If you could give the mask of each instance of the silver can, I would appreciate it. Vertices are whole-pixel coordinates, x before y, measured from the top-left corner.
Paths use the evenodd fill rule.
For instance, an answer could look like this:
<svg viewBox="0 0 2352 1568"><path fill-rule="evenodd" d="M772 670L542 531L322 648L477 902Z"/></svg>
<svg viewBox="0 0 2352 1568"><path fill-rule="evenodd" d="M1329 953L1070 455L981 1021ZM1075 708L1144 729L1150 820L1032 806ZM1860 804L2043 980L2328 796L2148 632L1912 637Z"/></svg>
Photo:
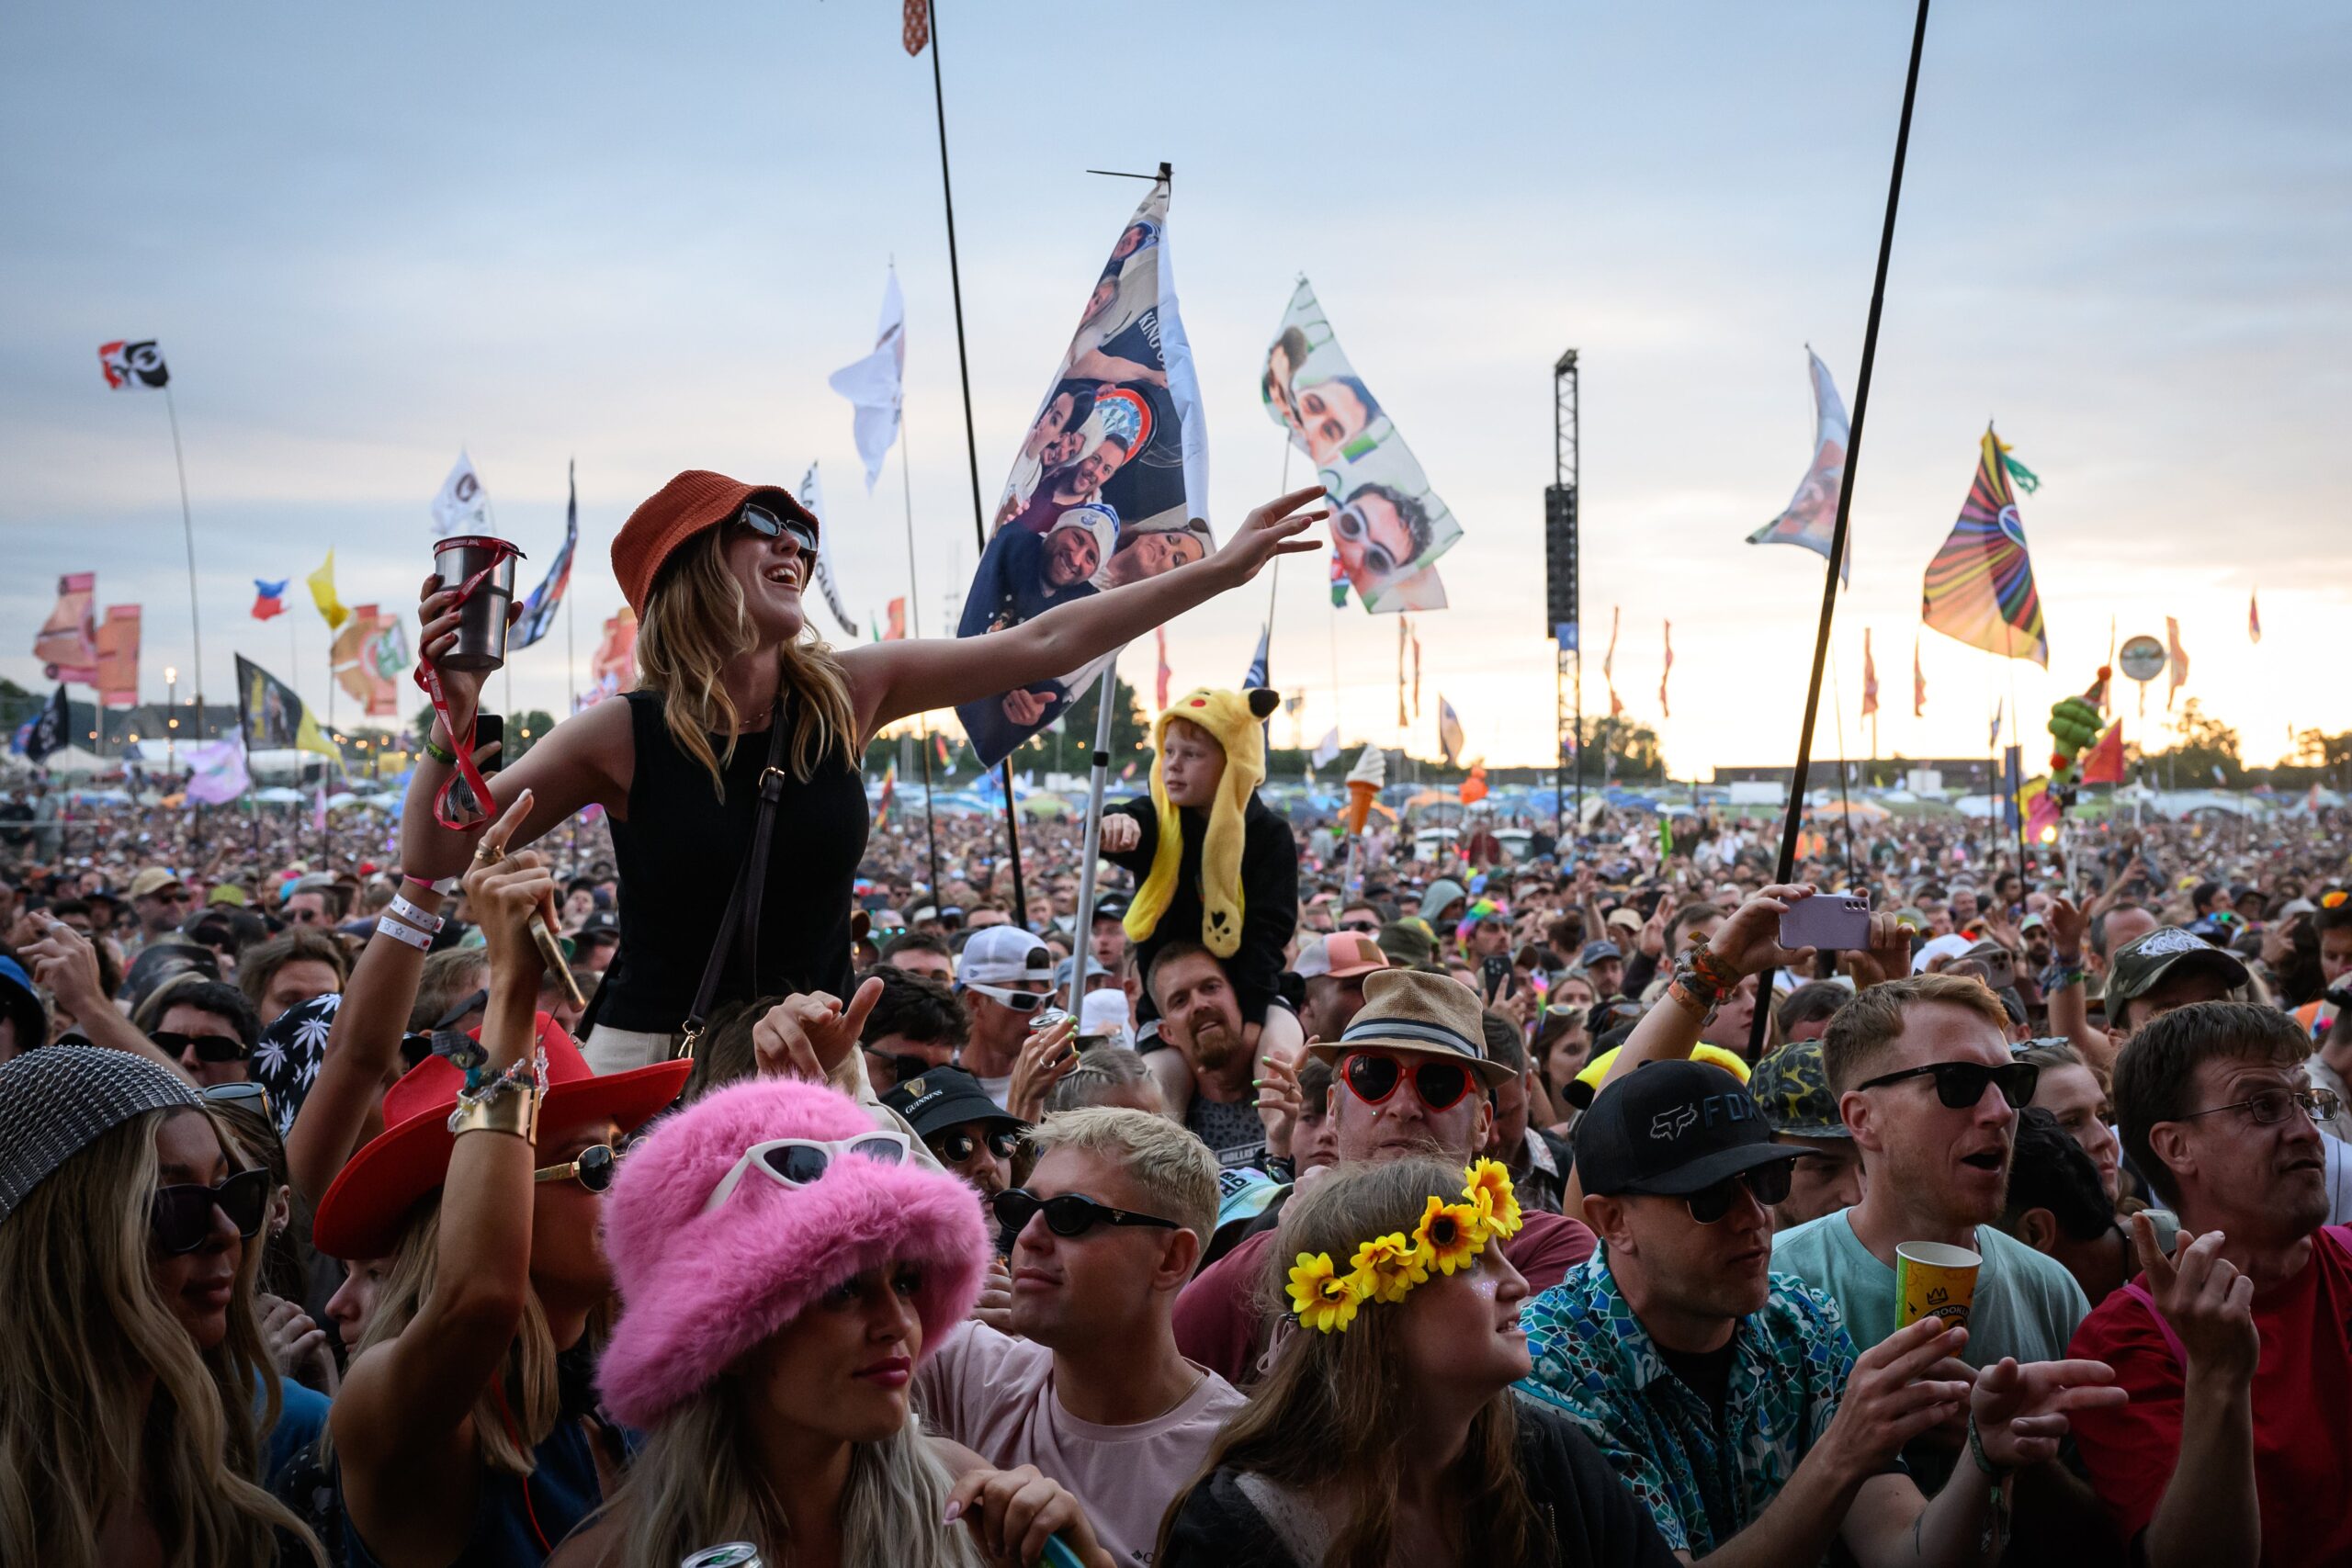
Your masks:
<svg viewBox="0 0 2352 1568"><path fill-rule="evenodd" d="M744 1541L734 1541L698 1550L681 1561L680 1568L764 1568L756 1545Z"/></svg>
<svg viewBox="0 0 2352 1568"><path fill-rule="evenodd" d="M443 590L459 589L487 568L488 572L461 606L456 644L436 661L442 668L461 671L489 671L501 668L505 660L516 563L524 557L511 543L487 536L458 536L438 541L435 552L435 569Z"/></svg>

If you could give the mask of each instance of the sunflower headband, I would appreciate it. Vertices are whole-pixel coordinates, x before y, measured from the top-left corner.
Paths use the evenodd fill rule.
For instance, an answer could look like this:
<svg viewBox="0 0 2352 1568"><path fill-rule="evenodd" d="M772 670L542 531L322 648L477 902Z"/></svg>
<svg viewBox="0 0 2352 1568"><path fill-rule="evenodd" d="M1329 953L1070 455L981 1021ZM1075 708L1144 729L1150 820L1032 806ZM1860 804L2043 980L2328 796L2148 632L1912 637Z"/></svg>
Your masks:
<svg viewBox="0 0 2352 1568"><path fill-rule="evenodd" d="M1449 1203L1440 1197L1430 1197L1425 1213L1409 1236L1400 1232L1374 1237L1356 1247L1343 1274L1328 1253L1299 1254L1286 1287L1295 1315L1303 1325L1321 1333L1346 1332L1363 1302L1397 1303L1434 1272L1446 1277L1470 1265L1495 1237L1510 1237L1522 1227L1521 1211L1507 1168L1492 1158L1481 1158L1467 1168L1460 1201Z"/></svg>

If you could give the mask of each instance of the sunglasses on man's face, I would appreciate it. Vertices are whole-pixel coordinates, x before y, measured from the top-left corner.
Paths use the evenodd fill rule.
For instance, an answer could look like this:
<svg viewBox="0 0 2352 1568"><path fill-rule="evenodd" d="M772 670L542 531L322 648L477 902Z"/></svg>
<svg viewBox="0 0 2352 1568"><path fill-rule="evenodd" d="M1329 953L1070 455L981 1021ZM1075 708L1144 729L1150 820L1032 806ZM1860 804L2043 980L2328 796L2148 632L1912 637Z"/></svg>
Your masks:
<svg viewBox="0 0 2352 1568"><path fill-rule="evenodd" d="M601 1193L610 1189L623 1154L608 1145L597 1145L584 1149L571 1161L534 1170L534 1181L539 1183L576 1179L582 1188L593 1193Z"/></svg>
<svg viewBox="0 0 2352 1568"><path fill-rule="evenodd" d="M1015 1188L997 1193L990 1201L994 1215L1004 1231L1017 1235L1037 1213L1043 1213L1048 1228L1057 1236L1070 1238L1080 1237L1098 1224L1180 1229L1173 1220L1112 1208L1080 1194L1064 1194L1042 1199L1026 1190Z"/></svg>
<svg viewBox="0 0 2352 1568"><path fill-rule="evenodd" d="M1033 1011L1045 1005L1051 998L1045 993L1033 993L975 982L966 982L966 988L981 995L1013 1011L1025 1014Z"/></svg>
<svg viewBox="0 0 2352 1568"><path fill-rule="evenodd" d="M1336 930L1342 931L1376 935L1380 928L1378 921L1366 918L1358 918L1340 921Z"/></svg>
<svg viewBox="0 0 2352 1568"><path fill-rule="evenodd" d="M198 1060L210 1064L224 1064L246 1059L250 1054L240 1039L215 1033L194 1035L170 1031L156 1031L150 1034L151 1041L167 1054L175 1057L183 1055L193 1046Z"/></svg>
<svg viewBox="0 0 2352 1568"><path fill-rule="evenodd" d="M1721 1222L1731 1211L1743 1189L1767 1208L1786 1201L1792 1189L1793 1159L1781 1159L1730 1176L1686 1196L1685 1201L1692 1219L1698 1224L1711 1225Z"/></svg>
<svg viewBox="0 0 2352 1568"><path fill-rule="evenodd" d="M959 1166L971 1159L983 1145L1001 1161L1010 1161L1019 1147L1022 1134L1014 1129L1000 1128L980 1136L961 1129L950 1132L929 1145L944 1165Z"/></svg>
<svg viewBox="0 0 2352 1568"><path fill-rule="evenodd" d="M1406 1058L1390 1055L1358 1051L1348 1055L1341 1063L1340 1077L1358 1100L1370 1106L1384 1104L1409 1077L1415 1095L1425 1108L1432 1111L1449 1111L1468 1096L1474 1081L1469 1068L1459 1062L1424 1057Z"/></svg>
<svg viewBox="0 0 2352 1568"><path fill-rule="evenodd" d="M807 525L795 518L785 517L758 503L746 503L733 520L763 538L772 539L789 536L803 554L814 558L818 548L816 536Z"/></svg>
<svg viewBox="0 0 2352 1568"><path fill-rule="evenodd" d="M167 1255L184 1255L202 1247L212 1234L212 1213L216 1208L228 1218L241 1238L250 1239L260 1232L270 1196L270 1174L264 1168L241 1171L214 1185L181 1184L160 1187L153 1193L150 1217L151 1232L157 1249Z"/></svg>
<svg viewBox="0 0 2352 1568"><path fill-rule="evenodd" d="M1932 1077L1939 1099L1945 1107L1957 1110L1970 1109L1979 1104L1988 1085L1996 1087L2007 1104L2015 1110L2030 1104L2038 1080L2040 1066L2017 1061L1996 1067L1974 1062L1944 1062L1883 1075L1856 1085L1856 1089L1868 1089L1917 1077Z"/></svg>

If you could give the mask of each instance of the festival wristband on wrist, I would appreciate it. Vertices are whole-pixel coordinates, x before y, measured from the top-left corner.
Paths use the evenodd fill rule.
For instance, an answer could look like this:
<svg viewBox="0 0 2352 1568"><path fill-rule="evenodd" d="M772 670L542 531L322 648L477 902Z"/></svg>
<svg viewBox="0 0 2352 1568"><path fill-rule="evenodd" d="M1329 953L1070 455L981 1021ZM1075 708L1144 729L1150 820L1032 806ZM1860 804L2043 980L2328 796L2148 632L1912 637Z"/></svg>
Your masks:
<svg viewBox="0 0 2352 1568"><path fill-rule="evenodd" d="M379 917L375 928L377 933L390 936L423 953L429 950L433 938L430 932L418 930L387 913Z"/></svg>
<svg viewBox="0 0 2352 1568"><path fill-rule="evenodd" d="M1710 988L1718 993L1735 988L1741 978L1709 947L1703 943L1690 950L1686 960L1689 968Z"/></svg>
<svg viewBox="0 0 2352 1568"><path fill-rule="evenodd" d="M461 877L454 875L435 879L403 872L400 874L400 881L445 897L460 886Z"/></svg>
<svg viewBox="0 0 2352 1568"><path fill-rule="evenodd" d="M442 746L435 742L429 731L421 741L421 749L425 755L445 766L453 767L457 765L457 755L453 750Z"/></svg>
<svg viewBox="0 0 2352 1568"><path fill-rule="evenodd" d="M1693 989L1687 974L1679 973L1668 984L1665 993L1700 1019L1702 1028L1714 1018L1717 1010L1715 1002Z"/></svg>
<svg viewBox="0 0 2352 1568"><path fill-rule="evenodd" d="M391 913L411 925L429 932L438 932L446 923L444 917L427 912L397 892L391 899L389 907Z"/></svg>

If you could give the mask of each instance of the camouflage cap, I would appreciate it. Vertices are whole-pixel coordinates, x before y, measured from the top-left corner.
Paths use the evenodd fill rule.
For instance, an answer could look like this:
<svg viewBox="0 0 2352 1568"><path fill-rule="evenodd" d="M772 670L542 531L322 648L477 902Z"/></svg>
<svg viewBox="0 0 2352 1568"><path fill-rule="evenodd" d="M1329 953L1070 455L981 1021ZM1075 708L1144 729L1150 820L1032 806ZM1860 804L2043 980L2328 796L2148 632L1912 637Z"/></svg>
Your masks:
<svg viewBox="0 0 2352 1568"><path fill-rule="evenodd" d="M2146 994L2174 973L2209 972L2232 989L2247 985L2250 974L2238 957L2178 927L2160 927L2120 948L2109 962L2104 995L2110 1018L2122 1004Z"/></svg>
<svg viewBox="0 0 2352 1568"><path fill-rule="evenodd" d="M1850 1138L1851 1133L1842 1122L1838 1097L1828 1085L1821 1040L1815 1039L1787 1043L1773 1051L1752 1071L1747 1089L1777 1135L1818 1138Z"/></svg>

